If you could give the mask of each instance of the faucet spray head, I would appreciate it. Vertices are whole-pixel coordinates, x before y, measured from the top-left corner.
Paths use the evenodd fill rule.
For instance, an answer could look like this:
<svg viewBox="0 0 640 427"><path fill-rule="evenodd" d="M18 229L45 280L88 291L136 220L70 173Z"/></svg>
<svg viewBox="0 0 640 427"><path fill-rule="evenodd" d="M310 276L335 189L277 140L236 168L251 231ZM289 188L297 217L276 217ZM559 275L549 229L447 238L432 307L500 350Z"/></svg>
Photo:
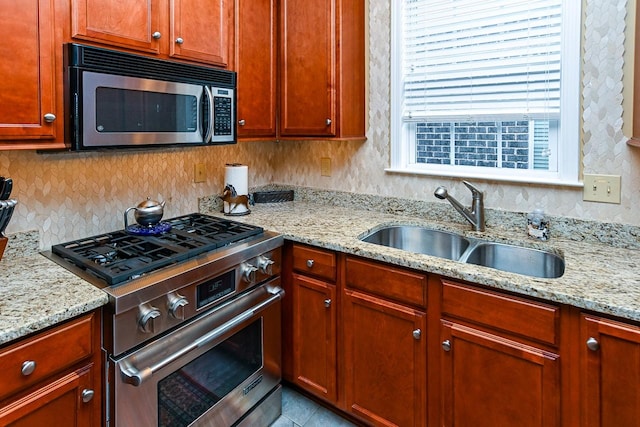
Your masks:
<svg viewBox="0 0 640 427"><path fill-rule="evenodd" d="M442 186L438 186L440 187L437 187L434 193L434 196L440 199L445 200L448 196L448 192L446 188Z"/></svg>

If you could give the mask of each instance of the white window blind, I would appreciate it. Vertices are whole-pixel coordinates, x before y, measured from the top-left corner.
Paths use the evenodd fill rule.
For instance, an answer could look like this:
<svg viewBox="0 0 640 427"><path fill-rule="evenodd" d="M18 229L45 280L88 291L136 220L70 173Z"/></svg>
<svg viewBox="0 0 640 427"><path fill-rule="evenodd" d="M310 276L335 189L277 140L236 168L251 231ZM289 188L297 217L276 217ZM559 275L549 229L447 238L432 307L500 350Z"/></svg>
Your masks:
<svg viewBox="0 0 640 427"><path fill-rule="evenodd" d="M401 41L402 47L401 77L403 85L402 118L404 122L428 119L479 120L489 118L557 119L560 115L561 42L562 0L403 0Z"/></svg>

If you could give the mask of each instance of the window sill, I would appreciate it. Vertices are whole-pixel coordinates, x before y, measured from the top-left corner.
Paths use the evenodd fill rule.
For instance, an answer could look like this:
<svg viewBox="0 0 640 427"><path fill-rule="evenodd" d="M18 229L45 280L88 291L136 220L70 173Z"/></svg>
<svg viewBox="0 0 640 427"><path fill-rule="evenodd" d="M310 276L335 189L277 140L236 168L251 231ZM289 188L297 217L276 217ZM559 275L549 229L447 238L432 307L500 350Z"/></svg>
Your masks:
<svg viewBox="0 0 640 427"><path fill-rule="evenodd" d="M546 177L520 176L507 175L484 173L484 174L461 171L449 171L440 169L436 170L428 170L421 168L415 168L408 167L404 168L385 168L385 172L390 173L418 175L473 179L508 182L533 184L581 188L584 188L584 183L577 180L562 180L558 178Z"/></svg>

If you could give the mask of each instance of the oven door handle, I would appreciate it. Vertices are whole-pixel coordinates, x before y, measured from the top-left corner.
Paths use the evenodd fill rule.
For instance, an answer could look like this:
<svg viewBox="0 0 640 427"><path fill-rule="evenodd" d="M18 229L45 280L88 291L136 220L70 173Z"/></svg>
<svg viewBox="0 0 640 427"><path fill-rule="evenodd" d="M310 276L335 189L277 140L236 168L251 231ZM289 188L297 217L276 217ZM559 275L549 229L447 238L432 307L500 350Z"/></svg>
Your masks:
<svg viewBox="0 0 640 427"><path fill-rule="evenodd" d="M284 290L278 286L267 289L272 296L229 320L191 343L187 346L152 365L142 369L138 369L129 362L125 360L120 363L121 376L124 382L135 386L139 386L156 372L190 352L207 344L223 335L233 328L254 316L257 312L266 308L281 299L284 295Z"/></svg>

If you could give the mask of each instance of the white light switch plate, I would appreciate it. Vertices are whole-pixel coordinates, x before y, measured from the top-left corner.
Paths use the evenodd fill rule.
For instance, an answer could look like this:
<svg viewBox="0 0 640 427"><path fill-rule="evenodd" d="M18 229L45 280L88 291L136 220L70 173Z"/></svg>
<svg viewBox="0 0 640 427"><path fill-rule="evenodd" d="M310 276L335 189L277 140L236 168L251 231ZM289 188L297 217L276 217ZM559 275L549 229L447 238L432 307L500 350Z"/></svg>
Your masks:
<svg viewBox="0 0 640 427"><path fill-rule="evenodd" d="M584 174L584 186L583 201L589 201L621 204L621 175L606 175Z"/></svg>

